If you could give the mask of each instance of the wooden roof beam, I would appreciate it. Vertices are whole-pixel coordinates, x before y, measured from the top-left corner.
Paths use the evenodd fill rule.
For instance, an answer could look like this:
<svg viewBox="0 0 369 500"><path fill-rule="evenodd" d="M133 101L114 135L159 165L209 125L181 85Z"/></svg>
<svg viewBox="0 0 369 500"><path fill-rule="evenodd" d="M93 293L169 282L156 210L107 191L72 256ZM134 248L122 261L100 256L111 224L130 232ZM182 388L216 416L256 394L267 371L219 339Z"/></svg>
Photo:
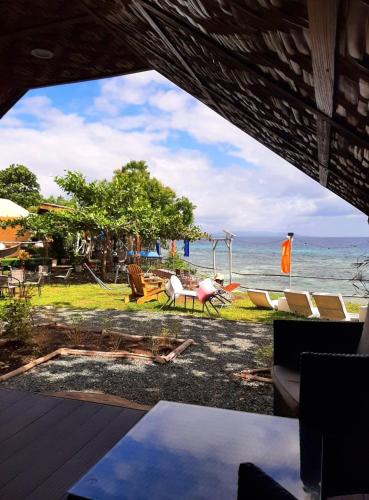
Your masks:
<svg viewBox="0 0 369 500"><path fill-rule="evenodd" d="M224 106L230 107L236 109L235 104L228 98L226 94L219 94L219 92L210 87L207 87L207 94L213 95L212 102L216 101L218 106L214 109L218 110L221 102L224 101ZM290 138L285 136L285 135L281 130L277 130L271 126L270 131L281 140L284 142L286 148L288 148L301 155L301 149L297 146L294 145ZM151 53L155 58L166 62L162 55L157 52L154 47L145 46L140 40L136 40L136 44L145 52ZM256 127L260 126L259 118L252 115L249 111L242 107L242 113L244 117ZM196 81L199 81L202 89L206 86L199 76ZM257 140L261 137L253 136L249 131L245 132ZM279 155L279 153L272 148L268 142L268 147L270 148ZM229 121L228 115L224 117ZM172 63L172 67L176 66ZM263 123L263 127L267 127Z"/></svg>
<svg viewBox="0 0 369 500"><path fill-rule="evenodd" d="M285 136L281 131L272 130L274 135L278 136L279 140L283 142L284 147L301 155L301 149L292 143L290 139ZM213 89L208 89L216 101L219 102L223 100L231 107L235 107L234 103L228 99L227 95L221 95ZM330 175L343 181L349 185L352 180L347 175L335 169L330 172ZM253 116L243 108L242 113L248 121L256 127L260 126L258 118ZM153 56L159 59L164 59L161 55L156 52L155 47L145 47L141 42L136 40L136 42L144 51L148 51L153 54ZM272 141L268 141L264 135L263 144L275 153L280 156L280 153L275 145ZM366 196L366 192L364 188L354 184L354 189L363 196ZM260 142L260 135L255 134L249 130L243 130L249 135ZM317 180L311 174L307 174L315 180ZM294 165L297 167L301 169L301 165ZM205 82L200 82L203 87Z"/></svg>
<svg viewBox="0 0 369 500"><path fill-rule="evenodd" d="M267 88L277 96L284 99L298 109L307 110L324 119L338 132L348 139L359 146L369 149L369 138L358 133L351 129L347 126L326 115L316 107L312 105L304 99L296 94L290 92L264 74L255 66L240 55L233 52L225 48L190 25L177 18L170 16L158 7L151 4L144 0L134 0L144 6L146 10L158 16L172 26L186 30L189 35L193 35L199 40L201 40L216 53L233 64L238 68L243 69L264 82Z"/></svg>
<svg viewBox="0 0 369 500"><path fill-rule="evenodd" d="M326 0L322 2L319 0L307 0L310 28L311 52L314 82L315 97L317 108L328 117L332 118L333 112L334 86L334 73L337 19L338 13L339 0ZM318 114L317 119L317 141L320 183L326 187L328 182L329 174L329 165L331 130L331 123Z"/></svg>
<svg viewBox="0 0 369 500"><path fill-rule="evenodd" d="M196 75L196 81L202 90L206 88L208 95L211 95L211 103L217 102L215 109L219 110L222 100L226 101L229 106L234 107L234 103L228 99L226 95L220 95L213 89L207 88L205 82L203 82L201 78ZM284 144L286 148L301 154L301 149L295 145L280 131L273 130L273 132ZM322 120L316 124L324 129L317 135L321 137L322 145L321 150L323 156L323 151L329 149L330 142L323 144L324 140L328 135L324 128L331 125L327 120ZM136 43L141 46L143 51L148 51L154 55L157 59L163 59L162 55L157 52L154 47L149 47L137 39ZM256 126L260 125L257 118L253 116L243 108L242 112L248 120ZM341 172L334 170L331 175L346 182L349 182L349 178ZM281 155L275 146L272 142L268 142L267 147L274 151L276 154ZM362 194L365 192L363 188L355 185L355 189ZM260 137L255 135L248 130L247 133L258 141ZM160 25L156 23L157 27L161 32L163 31ZM320 167L320 176L325 174ZM187 69L187 63L184 69ZM193 73L192 68L190 73Z"/></svg>
<svg viewBox="0 0 369 500"><path fill-rule="evenodd" d="M165 46L173 53L184 69L196 82L207 98L222 116L226 118L221 106L214 101L211 95L191 67L186 61L180 52L176 48L174 44L169 37L158 24L144 7L144 6L137 1L138 0L133 0L133 4L137 10L159 36L162 40Z"/></svg>

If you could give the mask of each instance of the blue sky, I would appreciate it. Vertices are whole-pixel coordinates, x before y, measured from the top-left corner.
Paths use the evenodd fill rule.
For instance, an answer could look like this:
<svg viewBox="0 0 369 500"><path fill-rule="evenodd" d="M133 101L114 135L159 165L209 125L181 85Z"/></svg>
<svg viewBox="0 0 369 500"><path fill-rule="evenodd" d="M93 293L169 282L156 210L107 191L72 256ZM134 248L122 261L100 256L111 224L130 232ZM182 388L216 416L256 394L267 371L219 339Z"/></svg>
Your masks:
<svg viewBox="0 0 369 500"><path fill-rule="evenodd" d="M114 170L130 160L146 160L152 174L174 189L178 194L187 196L197 205L196 220L206 231L217 232L225 228L237 233L250 232L282 232L293 231L300 234L322 236L368 236L367 217L321 186L154 71L129 76L40 89L28 93L0 122L0 149L1 169L12 163L23 163L38 175L44 194L59 194L53 178L68 169L79 169L90 179L109 178Z"/></svg>

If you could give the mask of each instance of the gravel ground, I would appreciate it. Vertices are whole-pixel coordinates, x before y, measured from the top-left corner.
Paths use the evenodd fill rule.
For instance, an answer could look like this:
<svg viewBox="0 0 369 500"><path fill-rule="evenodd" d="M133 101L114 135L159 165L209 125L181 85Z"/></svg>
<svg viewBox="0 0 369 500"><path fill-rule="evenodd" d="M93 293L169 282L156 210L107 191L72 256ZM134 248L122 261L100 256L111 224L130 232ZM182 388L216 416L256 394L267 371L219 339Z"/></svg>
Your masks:
<svg viewBox="0 0 369 500"><path fill-rule="evenodd" d="M272 389L269 384L247 383L231 378L233 374L247 367L255 367L254 353L260 347L271 342L271 326L267 325L202 318L192 318L147 312L125 312L104 310L92 310L83 312L87 324L97 327L108 317L120 331L139 334L158 335L163 326L180 328L179 338L192 338L196 343L173 362L166 365L158 365L144 360L111 360L98 358L76 357L62 357L39 366L24 374L3 383L3 387L36 392L65 391L99 391L120 396L139 403L152 405L161 400L179 401L188 403L263 413L272 413ZM58 309L47 313L57 320L66 321L78 311Z"/></svg>

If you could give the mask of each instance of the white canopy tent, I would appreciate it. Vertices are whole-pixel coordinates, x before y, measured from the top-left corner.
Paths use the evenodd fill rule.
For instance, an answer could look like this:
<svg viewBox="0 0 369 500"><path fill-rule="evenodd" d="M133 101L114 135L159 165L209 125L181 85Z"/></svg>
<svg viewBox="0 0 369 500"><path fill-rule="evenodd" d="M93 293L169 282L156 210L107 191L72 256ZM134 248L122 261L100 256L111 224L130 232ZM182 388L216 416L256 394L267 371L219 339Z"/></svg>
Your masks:
<svg viewBox="0 0 369 500"><path fill-rule="evenodd" d="M0 219L6 219L23 217L27 217L30 213L24 208L19 205L8 199L0 198Z"/></svg>

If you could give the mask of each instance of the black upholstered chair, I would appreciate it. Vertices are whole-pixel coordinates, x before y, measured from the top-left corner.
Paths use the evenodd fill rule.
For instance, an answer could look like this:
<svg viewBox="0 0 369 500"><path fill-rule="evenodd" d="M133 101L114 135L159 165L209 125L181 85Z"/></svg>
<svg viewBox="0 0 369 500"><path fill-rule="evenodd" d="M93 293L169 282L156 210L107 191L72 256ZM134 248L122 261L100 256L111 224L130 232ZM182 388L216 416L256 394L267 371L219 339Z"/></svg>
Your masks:
<svg viewBox="0 0 369 500"><path fill-rule="evenodd" d="M369 320L363 334L363 323L347 322L274 320L274 361L272 371L274 386L274 413L281 416L298 417L300 412L300 380L304 393L304 408L316 413L317 418L321 419L324 400L328 401L330 396L334 399L340 395L340 400L348 400L342 406L348 406L350 400L356 400L356 392L360 393L365 385L365 390L369 393L368 387L369 373ZM319 386L322 401L318 401L316 388ZM349 384L351 393L347 393Z"/></svg>
<svg viewBox="0 0 369 500"><path fill-rule="evenodd" d="M273 378L275 386L275 414L285 416L298 416L300 421L301 478L307 489L313 490L321 486L321 498L336 497L343 495L369 495L369 475L367 471L369 462L369 433L367 424L369 420L369 315L364 324L351 322L298 321L274 321L274 355Z"/></svg>
<svg viewBox="0 0 369 500"><path fill-rule="evenodd" d="M342 498L346 495L355 495L354 498L369 499L369 476L368 472L369 456L369 392L368 388L369 372L369 355L364 353L360 354L342 354L302 353L301 358L301 377L299 418L300 422L301 478L307 488L314 489L317 484L321 484L321 498ZM358 351L364 349L364 335L358 346Z"/></svg>

